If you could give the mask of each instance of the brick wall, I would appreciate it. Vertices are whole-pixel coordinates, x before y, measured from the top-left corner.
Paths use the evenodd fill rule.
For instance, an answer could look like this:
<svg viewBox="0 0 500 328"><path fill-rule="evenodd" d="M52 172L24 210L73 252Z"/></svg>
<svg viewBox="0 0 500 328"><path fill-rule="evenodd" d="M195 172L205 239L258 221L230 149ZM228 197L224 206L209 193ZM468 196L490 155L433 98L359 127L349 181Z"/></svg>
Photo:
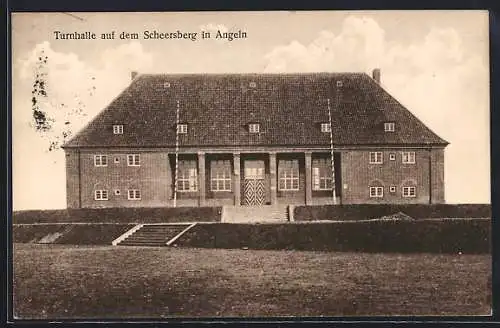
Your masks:
<svg viewBox="0 0 500 328"><path fill-rule="evenodd" d="M124 151L120 152L116 151L112 152L106 151L99 152L95 151L86 151L81 153L81 175L82 179L81 184L81 207L142 207L167 206L170 202L171 196L171 172L170 165L167 153L138 151L130 152ZM102 154L108 156L108 165L105 167L98 167L94 166L94 154ZM94 189L104 189L108 190L108 196L109 200L98 201L94 200ZM140 166L127 166L127 154L140 154ZM128 200L127 193L127 189L140 189L141 193L141 200ZM114 193L119 189L119 194Z"/></svg>
<svg viewBox="0 0 500 328"><path fill-rule="evenodd" d="M432 186L431 193L431 203L445 203L444 182L444 149L432 149L432 163L431 186Z"/></svg>
<svg viewBox="0 0 500 328"><path fill-rule="evenodd" d="M66 149L65 152L66 178L66 200L68 208L80 208L80 154L79 150L70 149Z"/></svg>
<svg viewBox="0 0 500 328"><path fill-rule="evenodd" d="M369 150L357 151L346 151L341 153L342 164L341 168L342 174L342 204L369 203L429 203L431 194L430 183L432 187L432 201L437 202L444 202L444 154L442 149L433 150L431 154L428 150L408 149L408 151L415 151L415 164L402 164L402 149L382 150L383 156L383 164L369 164ZM377 183L384 187L384 198L369 198L369 186ZM412 181L416 183L416 197L402 197L402 187L412 185ZM390 153L395 154L395 160L389 160ZM390 192L390 186L396 186L396 192ZM429 175L429 167L431 163L432 176Z"/></svg>

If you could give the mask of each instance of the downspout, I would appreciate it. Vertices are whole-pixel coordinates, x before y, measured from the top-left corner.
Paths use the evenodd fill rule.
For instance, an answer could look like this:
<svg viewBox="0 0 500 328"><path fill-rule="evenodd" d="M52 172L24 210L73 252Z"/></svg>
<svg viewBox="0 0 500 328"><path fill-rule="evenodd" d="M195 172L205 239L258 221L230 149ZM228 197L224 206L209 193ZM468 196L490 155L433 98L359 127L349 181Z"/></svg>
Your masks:
<svg viewBox="0 0 500 328"><path fill-rule="evenodd" d="M428 149L429 155L429 204L432 204L432 148L430 148Z"/></svg>
<svg viewBox="0 0 500 328"><path fill-rule="evenodd" d="M178 168L179 138L179 110L180 104L179 106L179 102L177 99L176 112L176 138L175 159L175 167L174 188L174 199L173 206L176 207L177 202L177 198L178 178Z"/></svg>
<svg viewBox="0 0 500 328"><path fill-rule="evenodd" d="M78 195L78 199L79 203L78 204L78 208L81 208L82 206L82 199L81 180L82 176L81 171L81 153L80 149L77 150L78 158L78 190L79 194Z"/></svg>
<svg viewBox="0 0 500 328"><path fill-rule="evenodd" d="M335 178L334 157L334 153L333 138L332 123L331 110L330 103L330 99L327 99L328 107L329 122L330 130L330 140L331 160L331 164L332 184L332 193L333 203L335 206L336 202Z"/></svg>

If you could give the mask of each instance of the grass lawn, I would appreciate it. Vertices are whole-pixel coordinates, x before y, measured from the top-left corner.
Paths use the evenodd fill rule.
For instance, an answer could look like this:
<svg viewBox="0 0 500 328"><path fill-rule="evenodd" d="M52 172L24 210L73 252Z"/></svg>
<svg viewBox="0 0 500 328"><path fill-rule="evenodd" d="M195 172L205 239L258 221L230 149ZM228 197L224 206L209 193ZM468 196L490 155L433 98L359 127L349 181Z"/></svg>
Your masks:
<svg viewBox="0 0 500 328"><path fill-rule="evenodd" d="M382 315L490 315L491 255L383 254L252 250L123 247L14 244L14 315L20 319L108 318L164 318L176 316L189 317L321 316Z"/></svg>

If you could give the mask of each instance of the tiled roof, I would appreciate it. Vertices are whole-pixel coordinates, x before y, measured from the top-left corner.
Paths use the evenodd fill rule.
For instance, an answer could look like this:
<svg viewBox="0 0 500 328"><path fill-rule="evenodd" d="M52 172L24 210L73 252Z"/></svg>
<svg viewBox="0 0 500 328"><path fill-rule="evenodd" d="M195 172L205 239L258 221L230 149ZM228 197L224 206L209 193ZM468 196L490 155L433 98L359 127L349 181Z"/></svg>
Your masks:
<svg viewBox="0 0 500 328"><path fill-rule="evenodd" d="M169 147L175 145L176 104L179 100L180 122L188 124L188 133L180 135L179 146L268 146L272 145L295 146L329 146L330 135L321 131L319 124L328 122L327 98L331 101L333 140L335 145L448 145L445 141L435 134L382 88L374 79L363 73L300 73L295 74L194 74L168 75L158 74L137 76L125 90L68 143L63 147ZM248 123L260 123L260 133L248 133ZM395 132L384 132L384 122L396 122ZM113 124L123 124L124 134L113 135ZM342 86L337 89L337 81L342 81ZM256 82L252 88L250 82Z"/></svg>

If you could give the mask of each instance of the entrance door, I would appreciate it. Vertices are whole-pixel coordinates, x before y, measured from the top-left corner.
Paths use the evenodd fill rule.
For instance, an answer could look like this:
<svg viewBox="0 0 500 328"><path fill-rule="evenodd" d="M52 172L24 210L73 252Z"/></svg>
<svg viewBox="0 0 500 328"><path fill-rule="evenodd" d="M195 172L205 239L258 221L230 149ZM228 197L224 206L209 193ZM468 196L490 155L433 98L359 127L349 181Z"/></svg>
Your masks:
<svg viewBox="0 0 500 328"><path fill-rule="evenodd" d="M243 205L264 205L266 197L265 186L265 165L263 160L245 160L244 165L244 198Z"/></svg>

